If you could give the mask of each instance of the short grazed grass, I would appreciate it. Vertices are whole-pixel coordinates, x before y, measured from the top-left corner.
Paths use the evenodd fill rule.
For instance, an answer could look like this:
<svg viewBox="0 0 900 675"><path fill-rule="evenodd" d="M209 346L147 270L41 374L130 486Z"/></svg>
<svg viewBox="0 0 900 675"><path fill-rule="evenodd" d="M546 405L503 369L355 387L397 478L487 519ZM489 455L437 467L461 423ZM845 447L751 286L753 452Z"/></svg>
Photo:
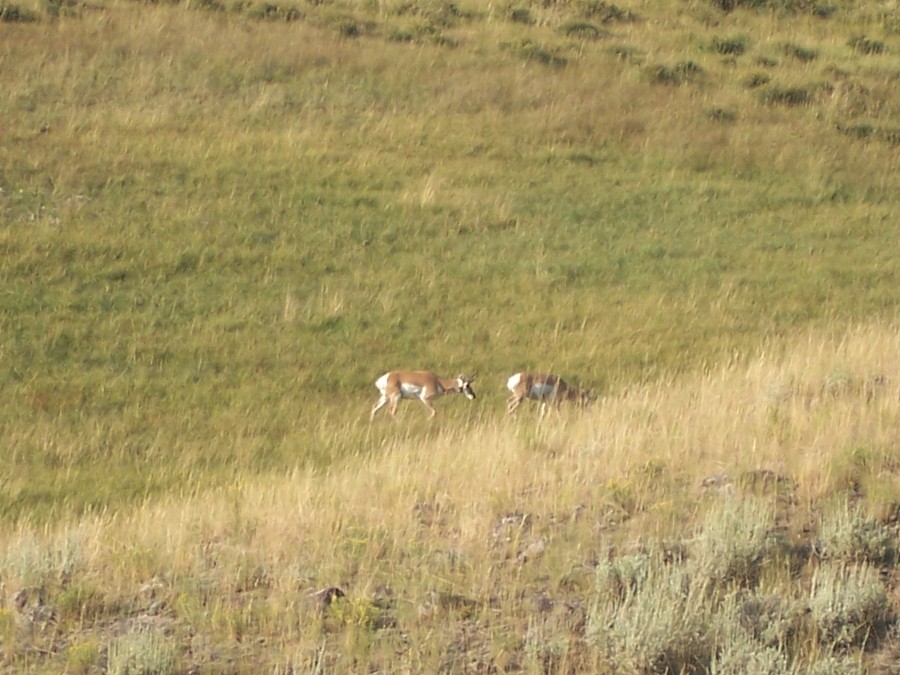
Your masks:
<svg viewBox="0 0 900 675"><path fill-rule="evenodd" d="M601 671L613 662L739 673L755 644L762 662L795 672L885 663L893 652L895 478L893 423L897 256L899 24L890 3L720 2L395 3L147 3L0 2L0 426L3 431L0 512L6 555L0 586L3 668L54 672L207 671L461 670ZM628 642L599 640L601 618L659 598L632 597L620 605L597 590L600 561L646 556L661 580L694 573L705 532L716 562L741 551L703 590L699 642L686 653L623 652ZM432 423L415 404L403 404L399 423L366 420L377 376L389 368L477 372L479 400L443 399ZM537 427L525 408L516 420L502 420L505 377L522 367L552 370L601 394L595 410ZM707 519L726 500L733 509L757 508L779 536L713 545L728 522ZM834 592L854 619L811 618L820 593ZM734 616L759 604L776 625L734 628ZM305 596L331 585L346 593L321 614Z"/></svg>
<svg viewBox="0 0 900 675"><path fill-rule="evenodd" d="M604 392L717 361L733 352L754 349L761 338L811 324L837 324L894 313L897 264L892 249L897 188L892 132L899 127L892 85L898 66L889 35L883 52L861 53L848 45L855 35L881 35L884 16L849 7L826 20L801 11L787 20L768 11L719 13L711 3L674 8L665 3L531 6L532 23L511 22L481 6L345 7L347 14L373 26L354 38L335 33L326 7L302 5L302 21L259 21L242 12L122 2L39 16L32 22L0 22L4 121L0 183L4 403L0 408L13 454L12 488L0 498L0 510L12 518L91 508L189 488L195 479L226 485L233 471L324 465L347 450L331 446L324 416L352 426L370 404L373 378L393 366L479 371L489 408L494 409L507 373L523 367L559 370ZM396 19L438 27L447 40L399 43L381 37ZM573 19L597 21L611 35L586 42L556 29ZM562 69L522 56L525 44L567 58ZM814 47L818 57L809 63L785 55L786 44ZM355 449L377 448L383 431L362 431ZM735 36L746 46L740 55L709 48ZM748 91L745 82L763 71L768 83Z"/></svg>

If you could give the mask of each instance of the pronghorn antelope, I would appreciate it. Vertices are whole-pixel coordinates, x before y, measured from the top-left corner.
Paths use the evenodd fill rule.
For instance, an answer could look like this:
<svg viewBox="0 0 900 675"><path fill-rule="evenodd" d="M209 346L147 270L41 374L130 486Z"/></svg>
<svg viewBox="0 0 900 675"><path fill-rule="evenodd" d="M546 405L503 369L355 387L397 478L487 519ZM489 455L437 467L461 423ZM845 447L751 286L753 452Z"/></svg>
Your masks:
<svg viewBox="0 0 900 675"><path fill-rule="evenodd" d="M381 376L374 384L382 394L371 410L370 420L374 418L375 414L387 404L391 403L389 411L394 418L400 399L418 399L430 410L429 420L436 414L432 401L445 394L455 392L462 393L469 399L475 400L476 395L471 385L476 376L468 377L462 374L454 378L442 378L429 371L391 371Z"/></svg>
<svg viewBox="0 0 900 675"><path fill-rule="evenodd" d="M549 404L553 405L558 409L563 400L575 401L582 409L593 399L589 391L577 389L573 387L556 375L544 373L517 372L507 380L507 387L511 393L508 403L508 413L513 413L526 398L541 402L539 417L543 417Z"/></svg>

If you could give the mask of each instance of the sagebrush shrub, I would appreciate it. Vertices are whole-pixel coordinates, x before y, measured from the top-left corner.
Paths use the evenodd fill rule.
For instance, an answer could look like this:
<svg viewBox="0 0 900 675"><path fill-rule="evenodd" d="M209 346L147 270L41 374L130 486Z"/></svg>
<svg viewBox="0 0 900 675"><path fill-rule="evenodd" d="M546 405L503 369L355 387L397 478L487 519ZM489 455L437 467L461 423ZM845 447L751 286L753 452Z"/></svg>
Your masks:
<svg viewBox="0 0 900 675"><path fill-rule="evenodd" d="M837 649L845 649L853 647L864 647L880 638L894 619L891 613L890 604L885 588L876 570L867 564L857 565L826 563L817 569L812 580L809 601L810 616L816 630L818 641L825 646Z"/></svg>
<svg viewBox="0 0 900 675"><path fill-rule="evenodd" d="M605 566L599 573L595 599L589 615L587 632L588 642L598 650L601 661L638 672L678 672L709 662L711 647L707 626L713 607L708 604L706 588L683 565L666 563L662 556L641 556L611 566L617 568L612 574L610 566Z"/></svg>
<svg viewBox="0 0 900 675"><path fill-rule="evenodd" d="M26 584L38 584L48 581L65 581L84 568L85 563L82 546L81 535L77 533L69 533L68 535L46 544L36 539L24 538L8 548L0 558L3 568L13 572Z"/></svg>
<svg viewBox="0 0 900 675"><path fill-rule="evenodd" d="M737 675L745 673L785 673L790 672L784 646L793 629L793 620L787 618L789 613L780 598L767 597L761 598L750 592L740 592L727 595L712 620L711 629L715 636L716 650L709 666L710 675Z"/></svg>
<svg viewBox="0 0 900 675"><path fill-rule="evenodd" d="M510 47L525 60L540 63L540 64L555 67L564 67L567 63L567 59L557 54L546 47L529 39L524 39L517 44Z"/></svg>
<svg viewBox="0 0 900 675"><path fill-rule="evenodd" d="M744 36L737 36L728 38L714 37L711 43L712 50L719 54L737 56L744 54L748 45L748 39Z"/></svg>
<svg viewBox="0 0 900 675"><path fill-rule="evenodd" d="M767 73L757 72L748 76L744 81L744 86L747 88L756 88L769 83L771 78Z"/></svg>
<svg viewBox="0 0 900 675"><path fill-rule="evenodd" d="M0 2L0 22L13 23L17 23L34 22L39 20L39 15L32 11L14 4L10 4L5 2Z"/></svg>
<svg viewBox="0 0 900 675"><path fill-rule="evenodd" d="M644 584L650 573L653 560L649 554L643 553L624 556L618 556L600 563L596 569L595 586L597 593L621 601L627 593L634 592Z"/></svg>
<svg viewBox="0 0 900 675"><path fill-rule="evenodd" d="M109 645L107 672L111 675L132 675L138 673L145 675L165 674L173 672L176 664L176 653L174 645L161 633L149 630L137 629L120 636Z"/></svg>
<svg viewBox="0 0 900 675"><path fill-rule="evenodd" d="M609 34L590 22L581 21L571 21L560 26L559 31L570 37L575 37L583 39L596 40Z"/></svg>
<svg viewBox="0 0 900 675"><path fill-rule="evenodd" d="M744 585L752 584L757 579L763 564L779 551L783 544L775 528L774 513L762 500L750 499L741 501L731 501L722 508L710 509L697 535L693 538L689 550L691 568L700 576L718 585L734 582Z"/></svg>
<svg viewBox="0 0 900 675"><path fill-rule="evenodd" d="M897 541L891 529L867 515L860 505L843 504L824 517L819 529L818 548L821 556L826 559L850 562L869 562L880 565L892 565L897 559Z"/></svg>
<svg viewBox="0 0 900 675"><path fill-rule="evenodd" d="M762 594L757 590L740 594L736 599L736 622L763 647L782 648L791 641L800 630L805 608L797 601L786 595Z"/></svg>
<svg viewBox="0 0 900 675"><path fill-rule="evenodd" d="M802 11L807 10L816 11L817 3L806 0L710 0L711 4L724 11L729 12L740 8L761 9L776 9L792 11Z"/></svg>
<svg viewBox="0 0 900 675"><path fill-rule="evenodd" d="M830 655L830 656L818 660L810 666L807 675L863 675L869 671L860 663L859 658L847 655L843 656Z"/></svg>
<svg viewBox="0 0 900 675"><path fill-rule="evenodd" d="M630 10L624 10L617 6L606 2L602 0L584 0L580 4L580 12L583 16L607 23L617 22L622 23L634 22L638 20L638 16Z"/></svg>
<svg viewBox="0 0 900 675"><path fill-rule="evenodd" d="M697 81L704 73L703 68L693 61L688 60L680 62L673 66L668 66L660 64L648 68L646 72L646 76L652 83L672 85L681 85Z"/></svg>
<svg viewBox="0 0 900 675"><path fill-rule="evenodd" d="M802 62L807 63L815 60L818 56L818 52L814 49L791 43L782 44L782 52L786 55L794 58Z"/></svg>
<svg viewBox="0 0 900 675"><path fill-rule="evenodd" d="M855 36L848 41L848 45L857 52L864 54L882 54L886 51L886 47L884 43L880 41L871 39L865 36Z"/></svg>
<svg viewBox="0 0 900 675"><path fill-rule="evenodd" d="M787 674L792 672L784 653L776 649L764 647L747 635L742 635L736 639L729 641L716 655L711 662L709 670L710 675L745 675L749 673L765 673L771 675Z"/></svg>
<svg viewBox="0 0 900 675"><path fill-rule="evenodd" d="M794 107L810 105L813 100L813 95L810 87L802 87L798 86L790 87L773 86L762 92L760 98L763 103L774 105L781 105L789 107Z"/></svg>

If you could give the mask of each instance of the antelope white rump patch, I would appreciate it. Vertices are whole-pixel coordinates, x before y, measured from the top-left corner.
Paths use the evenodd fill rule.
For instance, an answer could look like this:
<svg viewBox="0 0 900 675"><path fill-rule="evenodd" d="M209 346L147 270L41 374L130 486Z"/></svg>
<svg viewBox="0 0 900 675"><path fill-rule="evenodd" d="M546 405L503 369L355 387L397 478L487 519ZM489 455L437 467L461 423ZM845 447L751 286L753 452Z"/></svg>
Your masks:
<svg viewBox="0 0 900 675"><path fill-rule="evenodd" d="M383 394L386 389L388 377L388 372L377 379L375 385L378 390Z"/></svg>

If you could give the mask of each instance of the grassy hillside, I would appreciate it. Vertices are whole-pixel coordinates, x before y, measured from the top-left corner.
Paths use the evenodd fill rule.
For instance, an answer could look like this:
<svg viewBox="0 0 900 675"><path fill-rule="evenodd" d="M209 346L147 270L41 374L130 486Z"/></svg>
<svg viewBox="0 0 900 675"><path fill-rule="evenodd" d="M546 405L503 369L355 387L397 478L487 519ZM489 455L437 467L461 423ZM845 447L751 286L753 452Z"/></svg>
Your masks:
<svg viewBox="0 0 900 675"><path fill-rule="evenodd" d="M900 502L896 441L900 432L900 397L896 330L870 325L839 336L812 334L788 344L770 344L760 357L694 375L643 385L601 400L584 416L568 410L537 425L534 408L518 416L399 432L370 456L354 455L325 469L256 478L244 472L229 486L100 513L46 529L22 523L2 534L0 631L6 668L13 672L208 673L309 672L892 673L900 650L897 632L897 507ZM337 442L352 444L354 432L334 427Z"/></svg>
<svg viewBox="0 0 900 675"><path fill-rule="evenodd" d="M895 501L890 409L852 408L836 421L820 393L832 390L871 400L871 387L891 387L898 276L896 225L900 187L900 18L893 2L690 0L515 2L97 2L0 0L0 429L0 514L11 557L0 586L4 668L91 671L116 662L113 623L152 614L173 622L139 637L183 670L223 663L273 670L446 670L604 667L623 654L599 638L605 591L590 595L606 547L662 538L690 541L682 526L705 527L695 485L708 477L783 476L794 482L799 510L785 516L799 549L761 549L794 571L815 541L801 530L829 504L862 497L867 516L886 528ZM506 376L523 367L553 370L602 394L597 411L535 430L530 419L503 420ZM407 367L479 373L477 402L443 399L431 424L416 406L403 406L399 423L367 420L378 374ZM772 396L763 413L724 408L714 420L697 419L699 438L676 425L699 399L715 409L776 347L811 334L799 362L841 352L822 336L844 336L871 358L858 367L841 356L812 374L777 365L747 396ZM826 624L792 624L769 645L796 667L892 646L878 613L866 628L877 641L828 635ZM574 510L591 512L533 573L512 579L505 561L521 554L492 529L512 527L511 513L555 522ZM328 584L341 584L351 599L310 634L304 594ZM537 594L582 607L569 626L530 623L524 600ZM623 424L632 438L661 438L629 461L630 441L608 459L606 430ZM777 596L788 572L750 566L743 586L757 590L770 577ZM709 663L716 639L704 625L705 646L675 659L686 669ZM728 608L714 574L703 622ZM614 516L617 545L597 539L611 502ZM441 624L442 593L469 607ZM281 645L271 656L245 644L250 635ZM669 386L649 413L629 397L654 395ZM721 371L722 391L705 395L702 381ZM536 630L555 646L524 648ZM467 496L443 501L453 485L467 485ZM784 515L763 499L762 521ZM867 554L866 564L888 568L891 558ZM393 470L405 488L378 482ZM814 589L812 567L797 576ZM422 579L423 564L445 581Z"/></svg>

